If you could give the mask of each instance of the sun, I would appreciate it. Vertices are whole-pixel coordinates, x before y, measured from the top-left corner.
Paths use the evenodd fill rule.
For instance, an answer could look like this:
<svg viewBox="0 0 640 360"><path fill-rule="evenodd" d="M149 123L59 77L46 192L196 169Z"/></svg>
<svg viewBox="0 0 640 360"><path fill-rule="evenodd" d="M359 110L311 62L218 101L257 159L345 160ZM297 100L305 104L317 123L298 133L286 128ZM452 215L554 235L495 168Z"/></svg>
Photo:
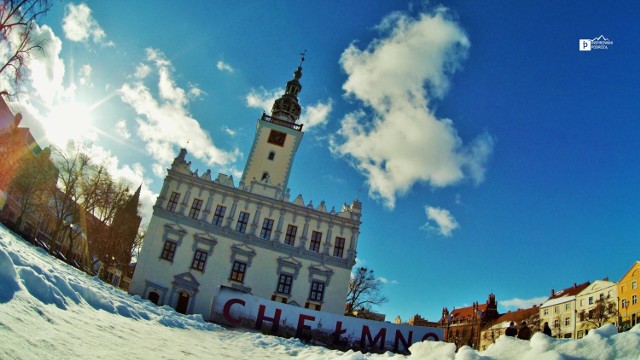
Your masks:
<svg viewBox="0 0 640 360"><path fill-rule="evenodd" d="M57 146L62 147L66 146L69 141L93 140L96 135L92 128L92 124L91 109L85 105L79 102L70 101L60 103L52 108L44 120L43 126L47 137L51 143Z"/></svg>

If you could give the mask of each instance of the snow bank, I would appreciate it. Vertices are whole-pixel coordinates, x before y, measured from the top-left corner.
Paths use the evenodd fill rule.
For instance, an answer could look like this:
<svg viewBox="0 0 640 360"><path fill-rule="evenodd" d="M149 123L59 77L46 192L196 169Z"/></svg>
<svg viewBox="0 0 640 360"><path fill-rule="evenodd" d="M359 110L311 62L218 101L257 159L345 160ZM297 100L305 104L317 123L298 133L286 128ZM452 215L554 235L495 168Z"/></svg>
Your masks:
<svg viewBox="0 0 640 360"><path fill-rule="evenodd" d="M237 359L256 358L349 359L453 359L460 360L491 359L546 359L640 359L640 324L627 333L617 334L615 326L609 325L593 331L580 340L556 339L537 333L528 341L502 336L483 353L464 346L456 354L454 344L428 341L411 345L409 357L391 353L379 354L364 354L352 351L342 352L305 344L296 339L287 339L250 332L228 331L217 325L205 322L200 315L183 316L167 306L159 307L137 296L131 296L77 270L31 246L0 226L0 340L0 359L83 359L128 358L145 359L166 358L177 359L232 358Z"/></svg>

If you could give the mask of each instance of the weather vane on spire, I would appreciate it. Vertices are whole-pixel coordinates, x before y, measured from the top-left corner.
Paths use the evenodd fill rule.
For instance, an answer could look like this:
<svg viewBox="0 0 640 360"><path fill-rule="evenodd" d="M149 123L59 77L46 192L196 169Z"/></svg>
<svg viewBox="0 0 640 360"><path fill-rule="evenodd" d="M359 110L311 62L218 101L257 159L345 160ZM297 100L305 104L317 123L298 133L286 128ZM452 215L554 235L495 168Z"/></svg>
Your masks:
<svg viewBox="0 0 640 360"><path fill-rule="evenodd" d="M300 66L301 68L303 61L304 63L305 57L307 50L305 49L304 51L300 53L301 57L301 61L299 66Z"/></svg>

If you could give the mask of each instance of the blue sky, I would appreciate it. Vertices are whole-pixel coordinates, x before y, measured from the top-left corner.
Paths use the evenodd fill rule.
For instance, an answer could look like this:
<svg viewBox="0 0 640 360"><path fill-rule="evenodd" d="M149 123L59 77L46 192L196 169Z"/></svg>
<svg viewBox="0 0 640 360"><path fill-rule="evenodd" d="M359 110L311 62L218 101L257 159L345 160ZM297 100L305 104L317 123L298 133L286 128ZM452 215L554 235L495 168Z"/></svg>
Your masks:
<svg viewBox="0 0 640 360"><path fill-rule="evenodd" d="M495 292L501 311L543 302L553 290L608 277L616 282L639 256L640 111L640 9L635 2L559 2L455 1L440 3L385 1L264 2L188 1L179 5L169 1L58 2L37 29L38 36L48 39L46 55L35 55L27 84L29 91L20 96L20 110L41 144L61 144L70 139L90 139L95 154L109 160L114 173L135 187L143 182L143 210L147 217L162 184L163 173L182 146L187 146L193 169L233 174L239 180L253 138L256 120L281 92L300 61L300 52L306 50L300 98L305 135L296 157L289 184L293 198L301 193L306 201L338 208L356 198L363 202L363 221L358 248L358 261L384 279L388 303L378 308L391 321L398 315L404 320L415 314L437 321L443 306L454 308L485 301L490 292ZM579 39L592 39L602 35L613 41L607 50L578 51Z"/></svg>

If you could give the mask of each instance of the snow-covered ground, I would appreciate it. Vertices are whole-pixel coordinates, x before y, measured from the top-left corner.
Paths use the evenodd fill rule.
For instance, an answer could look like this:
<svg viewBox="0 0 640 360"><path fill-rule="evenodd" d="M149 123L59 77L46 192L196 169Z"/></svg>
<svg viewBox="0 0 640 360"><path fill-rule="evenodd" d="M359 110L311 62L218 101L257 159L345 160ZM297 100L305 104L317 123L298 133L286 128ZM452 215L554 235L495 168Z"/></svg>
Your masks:
<svg viewBox="0 0 640 360"><path fill-rule="evenodd" d="M537 333L529 342L502 336L495 345L481 353L466 347L455 353L453 345L440 342L426 342L413 344L410 356L391 354L364 354L357 352L341 352L304 344L295 339L285 339L252 332L231 331L204 321L199 315L184 316L167 307L158 307L137 297L132 297L59 261L15 236L0 225L0 359L199 359L276 359L289 358L312 359L386 359L390 358L437 359L640 359L640 325L621 335L610 325L589 333L585 338L578 340L556 340Z"/></svg>

